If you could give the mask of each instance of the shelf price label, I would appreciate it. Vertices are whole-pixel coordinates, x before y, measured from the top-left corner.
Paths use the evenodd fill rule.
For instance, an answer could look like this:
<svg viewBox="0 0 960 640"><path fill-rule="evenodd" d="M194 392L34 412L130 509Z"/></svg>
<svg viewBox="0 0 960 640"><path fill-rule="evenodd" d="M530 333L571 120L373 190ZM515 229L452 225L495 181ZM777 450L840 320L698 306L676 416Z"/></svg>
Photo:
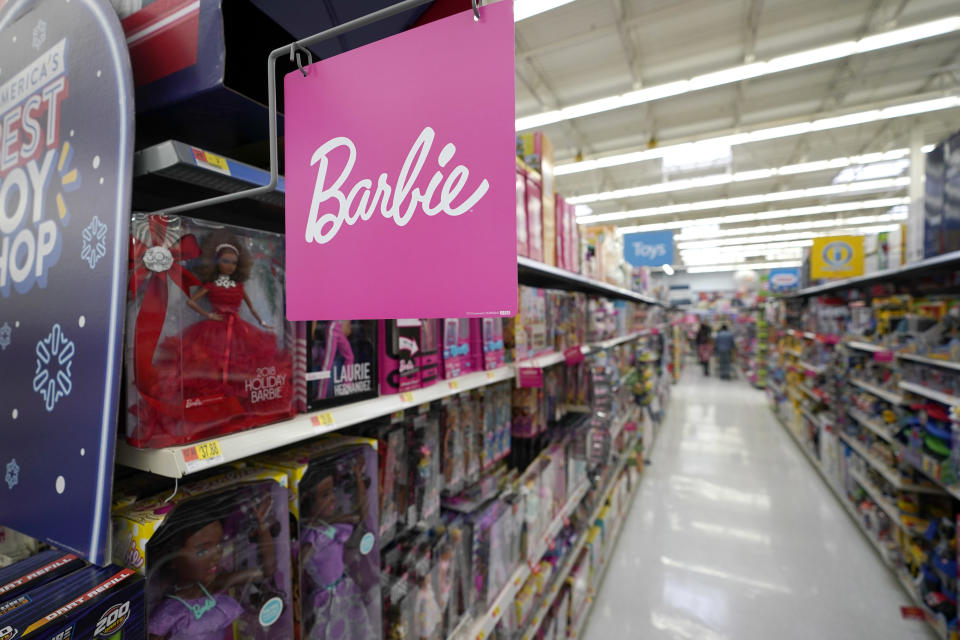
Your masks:
<svg viewBox="0 0 960 640"><path fill-rule="evenodd" d="M497 377L494 371L486 371L486 376L488 380L493 380Z"/></svg>
<svg viewBox="0 0 960 640"><path fill-rule="evenodd" d="M212 168L225 174L230 175L230 170L227 161L224 157L200 149L194 148L192 150L197 166L205 166L208 168Z"/></svg>
<svg viewBox="0 0 960 640"><path fill-rule="evenodd" d="M224 461L222 450L217 440L196 444L181 451L184 461L187 474L191 473L203 468L210 466L214 466Z"/></svg>
<svg viewBox="0 0 960 640"><path fill-rule="evenodd" d="M329 412L322 413L311 416L311 422L313 426L321 429L334 427L336 423L333 414Z"/></svg>
<svg viewBox="0 0 960 640"><path fill-rule="evenodd" d="M460 386L459 381L455 380L450 380L448 384L450 390L459 390Z"/></svg>
<svg viewBox="0 0 960 640"><path fill-rule="evenodd" d="M501 609L499 606L495 606L493 610L493 615L495 618L499 618L501 614Z"/></svg>
<svg viewBox="0 0 960 640"><path fill-rule="evenodd" d="M414 403L414 394L411 392L402 392L400 396L401 401L405 403Z"/></svg>
<svg viewBox="0 0 960 640"><path fill-rule="evenodd" d="M564 358L567 365L577 365L585 359L581 345L578 345L567 348L564 352Z"/></svg>

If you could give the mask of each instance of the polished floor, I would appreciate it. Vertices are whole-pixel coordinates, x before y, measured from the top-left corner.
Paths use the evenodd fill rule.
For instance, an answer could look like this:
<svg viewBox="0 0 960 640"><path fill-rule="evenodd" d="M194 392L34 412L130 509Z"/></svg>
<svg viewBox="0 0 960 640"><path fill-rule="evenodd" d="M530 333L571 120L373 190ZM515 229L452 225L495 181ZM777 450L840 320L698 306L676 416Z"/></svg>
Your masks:
<svg viewBox="0 0 960 640"><path fill-rule="evenodd" d="M924 622L901 619L900 606L913 604L767 407L765 395L743 382L703 378L700 369L690 365L675 388L665 424L650 456L653 464L648 467L586 629L585 640L606 640L628 638L685 640L886 639L935 638Z"/></svg>

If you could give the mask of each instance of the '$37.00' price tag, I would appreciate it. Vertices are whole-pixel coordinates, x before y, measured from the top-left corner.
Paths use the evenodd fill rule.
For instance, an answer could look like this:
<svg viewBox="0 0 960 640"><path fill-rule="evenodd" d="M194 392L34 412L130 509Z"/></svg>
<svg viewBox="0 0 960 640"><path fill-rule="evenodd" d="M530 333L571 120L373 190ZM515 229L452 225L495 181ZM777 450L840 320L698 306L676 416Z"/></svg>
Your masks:
<svg viewBox="0 0 960 640"><path fill-rule="evenodd" d="M186 448L182 451L186 472L191 473L200 469L222 463L224 459L221 447L216 439L211 441L205 442Z"/></svg>

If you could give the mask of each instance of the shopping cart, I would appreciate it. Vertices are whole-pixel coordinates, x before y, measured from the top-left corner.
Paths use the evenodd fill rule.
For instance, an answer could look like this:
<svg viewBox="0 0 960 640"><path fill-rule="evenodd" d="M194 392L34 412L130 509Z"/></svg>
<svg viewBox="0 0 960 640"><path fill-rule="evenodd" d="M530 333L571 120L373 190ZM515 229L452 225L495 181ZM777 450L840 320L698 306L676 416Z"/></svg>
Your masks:
<svg viewBox="0 0 960 640"><path fill-rule="evenodd" d="M732 353L729 351L716 351L717 371L717 375L722 379L731 379L732 375L731 369L732 361Z"/></svg>

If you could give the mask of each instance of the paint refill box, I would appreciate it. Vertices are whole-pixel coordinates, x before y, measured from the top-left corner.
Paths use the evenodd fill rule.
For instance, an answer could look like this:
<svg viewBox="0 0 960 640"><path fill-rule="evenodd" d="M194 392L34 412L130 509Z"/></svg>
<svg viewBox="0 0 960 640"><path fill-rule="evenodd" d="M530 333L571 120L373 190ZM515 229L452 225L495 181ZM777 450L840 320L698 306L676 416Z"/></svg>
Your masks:
<svg viewBox="0 0 960 640"><path fill-rule="evenodd" d="M86 562L74 553L66 553L56 550L48 550L35 555L0 570L0 612L7 610L8 603L27 591L36 588L76 570L86 566Z"/></svg>

